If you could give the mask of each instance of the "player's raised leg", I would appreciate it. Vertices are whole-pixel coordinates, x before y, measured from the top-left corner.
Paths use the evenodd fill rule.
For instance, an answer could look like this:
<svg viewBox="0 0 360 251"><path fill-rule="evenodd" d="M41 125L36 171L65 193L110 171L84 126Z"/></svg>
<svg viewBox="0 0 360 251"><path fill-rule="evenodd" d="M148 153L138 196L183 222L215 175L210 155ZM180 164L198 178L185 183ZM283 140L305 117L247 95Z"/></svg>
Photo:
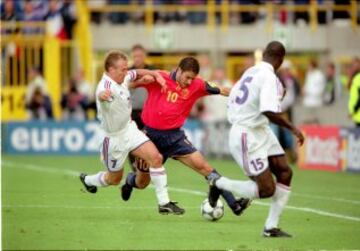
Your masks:
<svg viewBox="0 0 360 251"><path fill-rule="evenodd" d="M117 151L117 145L119 144L116 138L105 137L103 141L102 146L101 158L103 163L107 170L108 171L101 171L93 175L80 174L80 179L83 184L88 192L93 193L97 193L97 187L106 187L110 185L114 186L119 184L122 178L123 174L123 166L122 166L127 155L127 151L121 152Z"/></svg>
<svg viewBox="0 0 360 251"><path fill-rule="evenodd" d="M208 180L216 179L220 178L220 174L213 168L210 165L199 151L195 151L195 152L181 156L175 158L180 161L184 164L188 166L203 176ZM218 199L220 195L224 198L228 205L232 210L234 214L239 215L248 207L249 203L248 199L244 199L237 200L231 192L218 189L216 186L210 186L209 193L209 202L211 206L215 206Z"/></svg>
<svg viewBox="0 0 360 251"><path fill-rule="evenodd" d="M159 213L164 214L172 213L173 214L184 214L185 210L177 206L175 202L170 201L168 193L167 184L167 176L166 171L162 163L163 159L161 154L160 154L155 146L151 141L147 141L136 149L131 152L134 156L141 158L147 162L150 166L149 170L152 183L154 184L159 206Z"/></svg>

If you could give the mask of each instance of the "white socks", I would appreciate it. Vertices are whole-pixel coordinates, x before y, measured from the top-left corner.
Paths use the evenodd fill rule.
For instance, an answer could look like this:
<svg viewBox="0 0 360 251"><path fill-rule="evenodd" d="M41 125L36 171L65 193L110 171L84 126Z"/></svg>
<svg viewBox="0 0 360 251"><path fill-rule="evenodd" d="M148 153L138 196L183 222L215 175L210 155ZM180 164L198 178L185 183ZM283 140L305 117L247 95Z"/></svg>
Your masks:
<svg viewBox="0 0 360 251"><path fill-rule="evenodd" d="M225 177L220 177L216 182L216 186L221 189L230 191L239 196L251 199L259 198L258 189L257 184L253 181L244 181L232 180Z"/></svg>
<svg viewBox="0 0 360 251"><path fill-rule="evenodd" d="M85 178L85 183L90 186L103 187L109 186L105 180L105 176L106 172L100 172L94 175L87 175Z"/></svg>
<svg viewBox="0 0 360 251"><path fill-rule="evenodd" d="M159 168L156 168L150 167L150 174L151 180L155 188L156 195L158 200L158 204L162 206L170 202L170 201L167 188L167 176L165 168L163 166Z"/></svg>
<svg viewBox="0 0 360 251"><path fill-rule="evenodd" d="M269 212L268 217L265 224L265 229L277 228L278 226L279 219L282 212L288 201L291 192L289 187L285 185L278 183L276 185L276 190L272 198L272 201Z"/></svg>

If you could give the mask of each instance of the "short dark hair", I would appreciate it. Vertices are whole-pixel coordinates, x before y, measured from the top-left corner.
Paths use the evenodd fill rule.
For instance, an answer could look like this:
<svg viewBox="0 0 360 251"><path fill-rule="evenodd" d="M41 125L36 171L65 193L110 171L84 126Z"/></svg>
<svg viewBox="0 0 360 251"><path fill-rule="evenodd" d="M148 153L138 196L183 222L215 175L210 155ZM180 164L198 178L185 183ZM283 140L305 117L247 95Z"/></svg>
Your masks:
<svg viewBox="0 0 360 251"><path fill-rule="evenodd" d="M198 60L196 58L189 56L190 57L186 57L181 60L178 67L183 71L190 71L196 73L194 74L198 74L200 70L200 66Z"/></svg>
<svg viewBox="0 0 360 251"><path fill-rule="evenodd" d="M314 59L314 58L310 60L310 64L313 68L317 68L318 67L318 63L316 59Z"/></svg>
<svg viewBox="0 0 360 251"><path fill-rule="evenodd" d="M115 51L111 51L106 55L105 59L104 64L105 71L108 71L110 67L114 66L117 61L121 59L127 61L127 57L123 52L114 50Z"/></svg>
<svg viewBox="0 0 360 251"><path fill-rule="evenodd" d="M282 43L281 43L277 41L272 41L267 45L263 54L264 59L269 59L271 60L280 59L284 57L286 52L285 48Z"/></svg>

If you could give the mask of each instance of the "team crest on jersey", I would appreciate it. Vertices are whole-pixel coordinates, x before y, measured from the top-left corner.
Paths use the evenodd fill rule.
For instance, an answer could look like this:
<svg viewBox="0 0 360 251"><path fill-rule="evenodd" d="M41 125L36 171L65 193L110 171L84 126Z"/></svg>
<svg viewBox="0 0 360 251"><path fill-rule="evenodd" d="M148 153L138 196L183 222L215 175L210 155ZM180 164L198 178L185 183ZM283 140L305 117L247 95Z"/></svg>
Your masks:
<svg viewBox="0 0 360 251"><path fill-rule="evenodd" d="M182 96L185 98L189 95L189 91L187 87L186 89L182 89L181 92Z"/></svg>

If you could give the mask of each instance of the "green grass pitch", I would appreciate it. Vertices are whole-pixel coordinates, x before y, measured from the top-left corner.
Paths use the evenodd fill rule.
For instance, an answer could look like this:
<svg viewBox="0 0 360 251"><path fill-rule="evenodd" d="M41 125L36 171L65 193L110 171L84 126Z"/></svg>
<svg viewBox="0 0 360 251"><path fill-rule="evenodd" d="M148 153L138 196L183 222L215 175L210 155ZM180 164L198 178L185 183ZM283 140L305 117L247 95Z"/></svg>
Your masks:
<svg viewBox="0 0 360 251"><path fill-rule="evenodd" d="M2 249L7 250L349 250L360 249L360 174L348 173L334 173L298 170L295 166L291 198L281 220L281 227L295 236L289 239L267 239L260 236L268 210L270 200L262 200L253 203L241 217L234 216L229 209L225 207L225 216L218 222L207 222L200 216L200 205L206 196L207 188L204 178L176 161L168 161L166 165L168 173L168 182L171 199L177 201L187 210L184 216L158 215L154 189L150 187L142 191L136 190L129 202L122 202L118 187L101 188L96 195L84 192L78 177L79 172L94 173L103 169L98 157L92 156L82 157L60 156L16 156L2 155ZM211 164L226 176L239 179L245 179L241 171L232 160L211 160Z"/></svg>

